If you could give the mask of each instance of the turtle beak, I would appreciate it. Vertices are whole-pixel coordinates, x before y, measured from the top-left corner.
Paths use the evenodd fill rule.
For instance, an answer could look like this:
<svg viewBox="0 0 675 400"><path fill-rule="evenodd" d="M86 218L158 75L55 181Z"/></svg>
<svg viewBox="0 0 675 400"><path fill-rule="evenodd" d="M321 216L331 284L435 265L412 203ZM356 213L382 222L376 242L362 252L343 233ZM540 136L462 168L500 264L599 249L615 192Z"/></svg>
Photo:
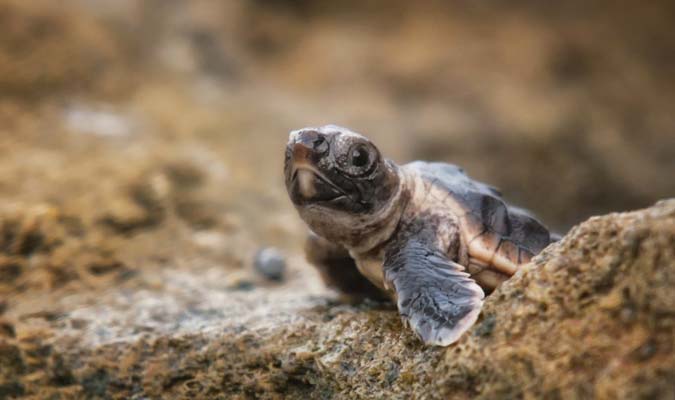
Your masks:
<svg viewBox="0 0 675 400"><path fill-rule="evenodd" d="M311 170L316 170L315 165L319 162L322 157L328 150L328 144L324 135L312 129L305 129L291 132L286 152L290 152L290 164L292 176L296 174L299 169L304 168Z"/></svg>
<svg viewBox="0 0 675 400"><path fill-rule="evenodd" d="M327 201L343 196L344 192L337 186L317 168L317 164L328 151L328 143L324 135L314 130L306 129L291 132L287 149L287 187L292 200L297 204L303 204L308 202Z"/></svg>
<svg viewBox="0 0 675 400"><path fill-rule="evenodd" d="M305 167L309 168L313 168L312 164L312 150L304 144L300 143L296 143L292 145L292 162L294 172L299 168Z"/></svg>
<svg viewBox="0 0 675 400"><path fill-rule="evenodd" d="M316 162L328 151L328 144L325 135L311 129L305 129L291 132L288 145L292 147L294 163L295 162L311 161Z"/></svg>

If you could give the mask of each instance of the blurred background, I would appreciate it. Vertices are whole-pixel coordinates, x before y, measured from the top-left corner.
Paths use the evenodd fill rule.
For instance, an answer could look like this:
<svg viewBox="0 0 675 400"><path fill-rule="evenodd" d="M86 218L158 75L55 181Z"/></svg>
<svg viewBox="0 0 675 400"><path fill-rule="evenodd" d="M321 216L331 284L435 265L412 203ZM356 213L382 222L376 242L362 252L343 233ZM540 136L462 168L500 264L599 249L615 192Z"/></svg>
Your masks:
<svg viewBox="0 0 675 400"><path fill-rule="evenodd" d="M306 230L288 202L282 179L282 153L289 129L335 122L371 137L389 157L400 163L418 159L451 161L464 167L470 175L500 187L509 201L534 210L548 225L562 232L592 215L639 208L675 194L675 3L669 1L632 2L628 1L386 1L230 0L226 1L114 0L21 1L1 0L0 5L0 192L5 256L2 282L13 291L38 286L57 287L80 276L93 285L112 271L133 269L140 264L205 265L245 265L258 247L274 245L295 253ZM27 255L43 251L47 273L28 266ZM87 257L75 268L72 260L90 253L96 263Z"/></svg>

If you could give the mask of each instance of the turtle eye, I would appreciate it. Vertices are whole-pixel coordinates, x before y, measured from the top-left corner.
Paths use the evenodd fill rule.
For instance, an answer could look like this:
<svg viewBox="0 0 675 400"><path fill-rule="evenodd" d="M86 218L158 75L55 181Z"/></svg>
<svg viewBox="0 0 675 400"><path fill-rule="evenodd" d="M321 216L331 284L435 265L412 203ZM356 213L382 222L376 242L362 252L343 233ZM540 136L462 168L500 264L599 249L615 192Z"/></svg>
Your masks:
<svg viewBox="0 0 675 400"><path fill-rule="evenodd" d="M351 165L355 167L363 167L368 165L370 159L370 155L366 146L362 145L358 145L350 150L349 160Z"/></svg>

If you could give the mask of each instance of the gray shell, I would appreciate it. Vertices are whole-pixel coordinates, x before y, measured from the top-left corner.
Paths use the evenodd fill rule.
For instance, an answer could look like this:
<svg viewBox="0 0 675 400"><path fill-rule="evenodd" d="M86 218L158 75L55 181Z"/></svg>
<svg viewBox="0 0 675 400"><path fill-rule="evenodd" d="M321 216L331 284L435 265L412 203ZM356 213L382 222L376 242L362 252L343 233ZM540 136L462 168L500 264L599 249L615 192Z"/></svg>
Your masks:
<svg viewBox="0 0 675 400"><path fill-rule="evenodd" d="M516 266L528 261L551 243L551 236L547 228L526 211L506 204L498 190L493 187L469 178L462 169L452 164L417 161L406 165L405 168L413 171L427 181L447 192L459 208L460 226L467 242L470 255L507 273L512 274Z"/></svg>

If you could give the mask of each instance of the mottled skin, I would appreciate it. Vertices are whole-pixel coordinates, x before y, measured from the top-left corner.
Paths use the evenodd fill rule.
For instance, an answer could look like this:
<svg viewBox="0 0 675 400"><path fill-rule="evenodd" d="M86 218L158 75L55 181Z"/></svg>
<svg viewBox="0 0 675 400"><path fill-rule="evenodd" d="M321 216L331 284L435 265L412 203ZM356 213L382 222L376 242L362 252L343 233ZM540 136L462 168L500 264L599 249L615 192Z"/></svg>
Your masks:
<svg viewBox="0 0 675 400"><path fill-rule="evenodd" d="M368 139L345 128L331 125L291 132L285 158L285 176L288 192L300 215L312 231L306 247L308 260L317 267L327 284L353 297L389 297L395 301L403 318L426 344L447 345L457 340L475 321L480 311L485 291L491 291L551 242L549 231L524 210L506 205L497 189L468 178L461 169L451 164L416 162L400 166L382 157L379 151Z"/></svg>

